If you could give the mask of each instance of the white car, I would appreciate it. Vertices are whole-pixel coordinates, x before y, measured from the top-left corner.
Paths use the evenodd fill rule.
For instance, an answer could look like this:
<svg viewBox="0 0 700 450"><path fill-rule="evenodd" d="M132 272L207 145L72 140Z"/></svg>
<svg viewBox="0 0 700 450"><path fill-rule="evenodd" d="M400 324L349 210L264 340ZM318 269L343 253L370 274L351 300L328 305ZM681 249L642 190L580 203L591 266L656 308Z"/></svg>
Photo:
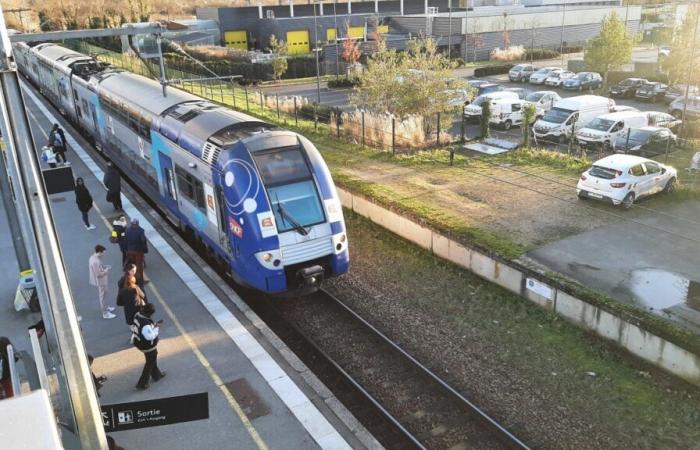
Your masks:
<svg viewBox="0 0 700 450"><path fill-rule="evenodd" d="M531 93L525 97L524 101L535 105L538 111L539 115L543 115L547 111L552 108L555 103L562 99L556 92L552 91L537 91Z"/></svg>
<svg viewBox="0 0 700 450"><path fill-rule="evenodd" d="M545 67L540 69L530 75L529 82L532 84L543 84L548 77L549 77L550 73L556 70L562 70L555 67Z"/></svg>
<svg viewBox="0 0 700 450"><path fill-rule="evenodd" d="M545 80L544 84L548 86L552 86L559 87L563 86L564 81L571 78L575 77L576 75L575 73L567 70L556 70L551 72Z"/></svg>
<svg viewBox="0 0 700 450"><path fill-rule="evenodd" d="M670 192L674 190L677 179L677 169L651 160L636 156L624 154L615 154L597 161L586 171L581 176L576 187L578 197L583 199L590 198L608 201L615 205L621 205L628 210L638 198L661 192Z"/></svg>

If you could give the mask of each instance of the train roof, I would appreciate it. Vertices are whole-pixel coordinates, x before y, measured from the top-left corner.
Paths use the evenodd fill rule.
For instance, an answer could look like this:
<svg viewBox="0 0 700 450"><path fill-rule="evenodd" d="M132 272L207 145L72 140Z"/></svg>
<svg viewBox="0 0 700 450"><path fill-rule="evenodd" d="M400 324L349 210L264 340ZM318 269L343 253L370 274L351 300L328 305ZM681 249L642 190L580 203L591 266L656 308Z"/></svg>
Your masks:
<svg viewBox="0 0 700 450"><path fill-rule="evenodd" d="M69 69L70 65L78 61L89 61L94 59L90 57L58 45L50 43L45 43L34 47L34 51L35 51L45 58L64 68Z"/></svg>
<svg viewBox="0 0 700 450"><path fill-rule="evenodd" d="M222 149L254 134L274 128L274 126L248 115L233 111L201 99L178 104L165 111L155 125L156 129L165 136L193 154L214 165L216 161L204 154L205 145L209 142L208 147L215 146Z"/></svg>
<svg viewBox="0 0 700 450"><path fill-rule="evenodd" d="M122 71L109 71L94 77L101 89L134 105L157 116L175 105L185 102L202 100L198 97L175 88L167 87L165 97L163 96L161 84L154 80L141 76Z"/></svg>

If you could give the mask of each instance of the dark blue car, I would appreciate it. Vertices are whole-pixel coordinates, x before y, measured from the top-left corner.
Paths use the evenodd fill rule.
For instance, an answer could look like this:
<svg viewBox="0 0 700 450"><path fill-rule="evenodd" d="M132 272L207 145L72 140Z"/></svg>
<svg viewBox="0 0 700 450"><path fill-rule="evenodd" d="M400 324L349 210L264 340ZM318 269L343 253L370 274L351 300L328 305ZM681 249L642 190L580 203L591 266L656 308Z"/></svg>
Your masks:
<svg viewBox="0 0 700 450"><path fill-rule="evenodd" d="M575 77L564 80L563 88L567 90L576 90L580 91L601 88L603 83L602 78L598 73L590 72L580 72Z"/></svg>

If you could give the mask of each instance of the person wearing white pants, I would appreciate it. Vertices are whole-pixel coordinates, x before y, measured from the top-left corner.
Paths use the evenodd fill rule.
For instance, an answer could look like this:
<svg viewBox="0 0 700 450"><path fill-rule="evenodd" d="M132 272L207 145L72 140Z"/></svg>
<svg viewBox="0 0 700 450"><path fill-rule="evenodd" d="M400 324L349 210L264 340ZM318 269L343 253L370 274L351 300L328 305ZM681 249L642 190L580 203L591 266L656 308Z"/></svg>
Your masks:
<svg viewBox="0 0 700 450"><path fill-rule="evenodd" d="M117 317L112 312L116 309L105 302L108 286L108 274L111 266L102 265L101 257L104 255L106 248L100 245L95 245L95 253L89 258L89 281L90 285L97 287L99 301L102 313L103 319L111 319Z"/></svg>

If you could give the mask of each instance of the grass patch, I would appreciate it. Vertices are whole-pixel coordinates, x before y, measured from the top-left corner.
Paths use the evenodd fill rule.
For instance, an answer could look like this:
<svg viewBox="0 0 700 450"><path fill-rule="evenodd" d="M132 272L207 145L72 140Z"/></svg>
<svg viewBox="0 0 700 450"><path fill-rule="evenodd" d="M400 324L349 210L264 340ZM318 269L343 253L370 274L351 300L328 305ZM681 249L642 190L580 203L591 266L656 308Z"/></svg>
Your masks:
<svg viewBox="0 0 700 450"><path fill-rule="evenodd" d="M591 159L574 156L562 153L532 148L518 148L518 149L488 158L489 161L514 164L518 166L545 167L555 169L562 173L578 177L583 172L589 168L592 163Z"/></svg>
<svg viewBox="0 0 700 450"><path fill-rule="evenodd" d="M403 336L402 341L420 342L422 350L415 353L431 366L449 370L450 376L456 377L460 366L474 366L485 371L485 377L498 372L488 385L495 390L506 389L513 405L520 398L525 409L532 396L538 397L538 405L527 413L565 423L579 420L612 443L647 448L691 448L700 436L700 430L696 425L700 415L700 402L695 388L653 369L598 339L581 329L503 289L471 274L394 235L352 212L346 212L346 219L353 256L352 276L376 294L383 294L365 304L371 317L383 316L379 311L386 308L392 318L395 307L401 307L401 315L419 321L424 326L403 330L403 326L392 321L379 325L389 328L394 335L404 333L419 334L412 339ZM568 430L548 427L545 421L538 422L539 429L518 430L527 420L517 420L516 433L530 438L542 448L572 448ZM443 342L457 342L464 350L445 360L440 353ZM470 386L473 380L456 379L458 385ZM342 285L341 279L333 285L339 290Z"/></svg>

